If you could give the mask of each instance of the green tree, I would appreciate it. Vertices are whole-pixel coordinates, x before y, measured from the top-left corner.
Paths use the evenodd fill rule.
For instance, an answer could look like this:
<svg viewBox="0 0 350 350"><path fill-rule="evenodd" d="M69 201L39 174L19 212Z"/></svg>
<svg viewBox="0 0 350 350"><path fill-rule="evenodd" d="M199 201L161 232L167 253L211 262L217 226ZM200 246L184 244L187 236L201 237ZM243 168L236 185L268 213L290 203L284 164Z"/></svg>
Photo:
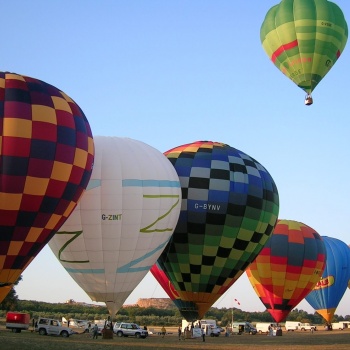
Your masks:
<svg viewBox="0 0 350 350"><path fill-rule="evenodd" d="M18 302L19 300L14 287L12 287L12 288L5 298L0 304L0 309L10 311L16 310L18 305ZM15 285L17 285L22 279L22 275L21 275L14 284Z"/></svg>

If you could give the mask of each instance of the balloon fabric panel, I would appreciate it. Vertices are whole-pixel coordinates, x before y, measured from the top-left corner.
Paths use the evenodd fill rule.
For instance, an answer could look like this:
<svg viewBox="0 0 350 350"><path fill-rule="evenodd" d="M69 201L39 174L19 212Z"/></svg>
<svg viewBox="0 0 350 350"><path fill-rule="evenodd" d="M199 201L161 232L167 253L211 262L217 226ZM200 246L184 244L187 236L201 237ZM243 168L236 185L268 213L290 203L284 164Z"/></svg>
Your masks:
<svg viewBox="0 0 350 350"><path fill-rule="evenodd" d="M0 153L1 157L0 170L1 181L0 196L0 285L12 285L22 272L64 222L72 211L87 185L91 174L94 151L92 135L87 119L78 105L68 96L56 88L40 80L12 73L0 72Z"/></svg>
<svg viewBox="0 0 350 350"><path fill-rule="evenodd" d="M222 143L199 141L194 143L175 148L165 153L174 166L180 179L182 190L182 206L179 220L171 240L158 260L159 264L174 285L182 300L196 302L199 309L196 318L201 318L209 307L226 291L243 272L266 242L276 221L278 212L278 195L276 187L268 172L255 160L242 152Z"/></svg>

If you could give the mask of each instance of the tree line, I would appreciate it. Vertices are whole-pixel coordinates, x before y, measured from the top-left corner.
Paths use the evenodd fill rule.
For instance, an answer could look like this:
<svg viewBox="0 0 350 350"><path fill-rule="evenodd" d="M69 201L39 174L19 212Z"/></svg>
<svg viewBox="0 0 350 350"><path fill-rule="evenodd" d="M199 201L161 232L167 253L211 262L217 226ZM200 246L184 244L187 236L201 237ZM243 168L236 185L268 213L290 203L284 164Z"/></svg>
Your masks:
<svg viewBox="0 0 350 350"><path fill-rule="evenodd" d="M49 303L40 301L26 300L19 300L14 287L0 305L0 317L5 317L8 311L12 311L25 312L30 314L32 318L44 317L61 319L63 316L67 319L71 318L85 320L103 320L108 318L109 314L107 308L103 306L90 305L72 302L68 303ZM151 307L127 306L120 309L113 319L114 322L134 322L143 325L157 325L177 326L181 324L183 318L174 304L174 307L166 309ZM219 325L225 326L233 322L247 321L252 323L259 322L274 322L274 320L268 311L260 312L247 312L237 308L230 309L226 308L217 308L213 307L205 314L204 318L211 319L216 319ZM310 314L305 311L296 308L288 315L287 320L315 324L321 324L325 323L323 319L318 313ZM350 315L342 316L334 315L332 322L346 321L350 321ZM21 281L22 277L21 275L14 285L16 285Z"/></svg>
<svg viewBox="0 0 350 350"><path fill-rule="evenodd" d="M39 301L17 299L9 308L3 303L0 304L0 317L5 317L7 311L16 311L29 313L35 320L38 316L62 319L62 317L69 318L89 320L102 320L107 319L109 315L106 307L76 303L50 303ZM151 307L127 306L120 309L113 319L114 322L122 321L127 322L134 322L143 325L151 325L158 326L162 325L171 326L177 326L181 324L182 316L177 308L162 309ZM221 326L225 326L231 322L246 321L254 323L257 322L275 322L266 309L264 312L247 312L237 308L230 309L226 308L217 308L213 307L205 314L204 318L212 319L216 319ZM324 322L321 316L316 313L310 314L302 310L294 309L289 315L287 319L291 321L308 322L314 324L323 324ZM335 315L332 322L336 322L344 320L350 321L350 314L344 317Z"/></svg>

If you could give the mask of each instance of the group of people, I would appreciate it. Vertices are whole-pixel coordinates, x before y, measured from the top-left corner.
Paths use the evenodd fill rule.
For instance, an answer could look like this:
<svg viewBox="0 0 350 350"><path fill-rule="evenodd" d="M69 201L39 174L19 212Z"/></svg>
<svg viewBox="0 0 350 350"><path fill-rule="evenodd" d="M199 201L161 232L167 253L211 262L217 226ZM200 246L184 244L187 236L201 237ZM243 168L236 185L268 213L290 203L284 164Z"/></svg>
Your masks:
<svg viewBox="0 0 350 350"><path fill-rule="evenodd" d="M113 323L110 318L109 316L108 318L105 322L102 330L101 333L105 332L108 330L112 331L113 333ZM92 329L93 340L94 339L98 339L98 336L100 332L99 328L97 324L98 323L95 323ZM89 333L90 331L91 325L89 322ZM106 334L103 335L106 336Z"/></svg>
<svg viewBox="0 0 350 350"><path fill-rule="evenodd" d="M182 332L182 329L180 325L178 328L178 339L181 340L181 339L185 340L186 336L186 332L189 332L190 330L189 326L185 327L184 331L184 335ZM201 334L203 342L205 342L205 337L206 333L204 328L200 328L201 330Z"/></svg>
<svg viewBox="0 0 350 350"><path fill-rule="evenodd" d="M276 327L274 327L270 324L268 327L268 331L267 336L271 336L278 335L278 334L274 334L274 329L277 332L281 331L281 327L278 323ZM281 336L282 334L282 333L280 334Z"/></svg>

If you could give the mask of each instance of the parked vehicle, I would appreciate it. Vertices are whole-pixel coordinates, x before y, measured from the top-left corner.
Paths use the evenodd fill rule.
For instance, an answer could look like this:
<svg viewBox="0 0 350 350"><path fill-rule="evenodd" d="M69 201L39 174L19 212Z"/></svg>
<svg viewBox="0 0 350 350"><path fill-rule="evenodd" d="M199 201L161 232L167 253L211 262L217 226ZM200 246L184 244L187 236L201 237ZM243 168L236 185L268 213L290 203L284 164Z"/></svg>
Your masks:
<svg viewBox="0 0 350 350"><path fill-rule="evenodd" d="M231 327L233 335L234 334L238 334L240 335L244 333L255 335L257 332L257 330L251 323L247 322L234 322Z"/></svg>
<svg viewBox="0 0 350 350"><path fill-rule="evenodd" d="M36 324L35 330L41 335L58 335L64 337L68 337L73 334L74 334L74 332L71 328L63 326L59 320L47 318L39 317L39 318Z"/></svg>
<svg viewBox="0 0 350 350"><path fill-rule="evenodd" d="M216 326L217 325L207 324L201 324L201 328L204 329L205 335L213 337L218 337L221 333L221 328Z"/></svg>
<svg viewBox="0 0 350 350"><path fill-rule="evenodd" d="M68 320L64 317L62 317L62 321L61 321L63 326L67 326L74 328L79 328L84 329L84 332L88 333L89 331L89 323L91 329L91 322L87 320L83 320L71 318Z"/></svg>
<svg viewBox="0 0 350 350"><path fill-rule="evenodd" d="M304 331L308 331L306 330L312 331L316 331L317 329L318 328L314 325L309 324L311 323L301 323L298 325L298 329Z"/></svg>
<svg viewBox="0 0 350 350"><path fill-rule="evenodd" d="M332 323L332 329L335 330L343 330L349 328L349 322L338 322L336 323Z"/></svg>
<svg viewBox="0 0 350 350"><path fill-rule="evenodd" d="M217 320L211 319L207 319L197 320L192 323L187 321L183 319L182 322L182 332L184 332L186 328L192 331L192 337L201 337L202 335L200 329L204 329L205 335L213 337L217 337L221 334L222 330L222 328L217 326L216 321Z"/></svg>
<svg viewBox="0 0 350 350"><path fill-rule="evenodd" d="M12 312L7 312L6 317L6 328L12 330L12 332L19 333L23 330L27 330L29 328L30 320L30 316L28 313Z"/></svg>
<svg viewBox="0 0 350 350"><path fill-rule="evenodd" d="M126 323L123 322L119 323L115 323L113 329L113 331L117 336L122 337L122 336L126 337L130 336L134 336L137 338L144 338L148 337L148 331L143 329L138 325L134 323Z"/></svg>
<svg viewBox="0 0 350 350"><path fill-rule="evenodd" d="M288 331L293 331L298 330L298 329L300 322L296 321L286 321L285 324L285 330Z"/></svg>
<svg viewBox="0 0 350 350"><path fill-rule="evenodd" d="M264 333L268 334L269 332L269 326L270 326L275 329L279 328L278 327L277 323L273 323L263 322L261 323L257 323L256 325L256 329L259 334Z"/></svg>

